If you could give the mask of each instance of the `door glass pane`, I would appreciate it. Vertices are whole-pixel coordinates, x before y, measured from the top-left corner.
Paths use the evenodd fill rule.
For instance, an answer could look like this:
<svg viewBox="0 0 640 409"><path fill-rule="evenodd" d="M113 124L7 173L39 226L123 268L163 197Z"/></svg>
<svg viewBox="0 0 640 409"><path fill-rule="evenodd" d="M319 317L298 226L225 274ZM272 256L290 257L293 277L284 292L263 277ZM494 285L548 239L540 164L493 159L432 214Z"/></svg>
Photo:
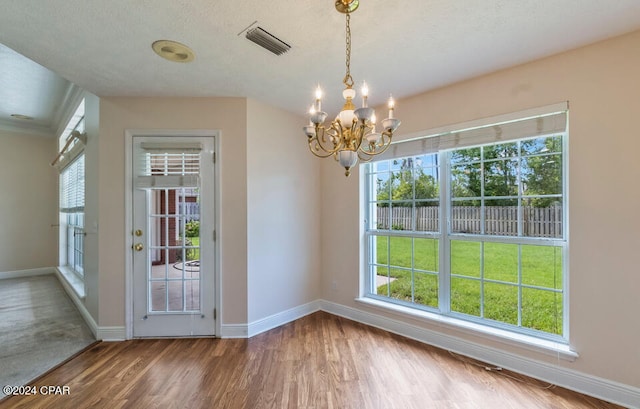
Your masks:
<svg viewBox="0 0 640 409"><path fill-rule="evenodd" d="M151 312L191 312L200 310L200 266L199 191L195 188L166 188L148 190L150 246L149 244L150 269L149 276L149 297L151 301Z"/></svg>

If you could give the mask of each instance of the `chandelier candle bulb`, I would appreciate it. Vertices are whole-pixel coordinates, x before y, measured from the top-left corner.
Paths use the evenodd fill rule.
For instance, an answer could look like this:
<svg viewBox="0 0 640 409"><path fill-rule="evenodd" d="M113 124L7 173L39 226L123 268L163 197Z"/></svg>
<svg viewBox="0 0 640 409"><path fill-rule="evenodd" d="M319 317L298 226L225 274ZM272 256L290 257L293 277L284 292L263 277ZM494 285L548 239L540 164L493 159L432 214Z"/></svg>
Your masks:
<svg viewBox="0 0 640 409"><path fill-rule="evenodd" d="M311 106L308 113L309 113L310 117L309 122L309 126L313 126L313 121L311 119L315 113L316 112L315 107L316 106L312 105Z"/></svg>
<svg viewBox="0 0 640 409"><path fill-rule="evenodd" d="M322 91L319 85L316 89L315 93L316 99L316 111L321 111L321 105Z"/></svg>
<svg viewBox="0 0 640 409"><path fill-rule="evenodd" d="M361 87L362 99L362 104L363 108L367 108L368 106L368 101L367 103L368 97L368 88L366 82L364 82L362 88Z"/></svg>
<svg viewBox="0 0 640 409"><path fill-rule="evenodd" d="M395 103L394 99L390 96L388 102L388 109L389 107L388 118L390 119L394 119L394 113Z"/></svg>

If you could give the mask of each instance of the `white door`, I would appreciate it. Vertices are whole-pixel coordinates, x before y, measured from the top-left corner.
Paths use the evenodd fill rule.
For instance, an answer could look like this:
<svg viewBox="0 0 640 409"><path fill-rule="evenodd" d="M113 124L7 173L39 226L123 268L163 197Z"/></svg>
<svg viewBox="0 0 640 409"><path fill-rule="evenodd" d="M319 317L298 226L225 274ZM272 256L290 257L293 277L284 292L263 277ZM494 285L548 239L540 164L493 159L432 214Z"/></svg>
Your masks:
<svg viewBox="0 0 640 409"><path fill-rule="evenodd" d="M133 291L133 337L189 336L204 336L215 335L214 264L215 251L214 242L214 137L162 137L134 136L133 141Z"/></svg>

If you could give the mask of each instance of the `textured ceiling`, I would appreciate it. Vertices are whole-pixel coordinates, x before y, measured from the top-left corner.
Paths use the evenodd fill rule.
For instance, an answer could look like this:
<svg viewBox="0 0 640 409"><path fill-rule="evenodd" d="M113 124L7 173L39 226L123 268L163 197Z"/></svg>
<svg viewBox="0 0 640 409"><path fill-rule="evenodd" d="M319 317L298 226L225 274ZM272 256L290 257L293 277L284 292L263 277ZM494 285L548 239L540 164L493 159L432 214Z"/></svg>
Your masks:
<svg viewBox="0 0 640 409"><path fill-rule="evenodd" d="M339 110L344 72L344 16L335 11L332 0L237 0L233 1L199 0L120 0L98 1L76 0L0 0L0 42L81 87L99 96L238 96L255 98L303 115L312 101L315 84L321 84L327 94L325 110L332 112ZM351 21L353 35L352 74L356 84L366 80L370 88L372 104L382 103L390 93L397 97L403 97L577 47L640 28L640 0L432 0L398 1L362 0ZM0 47L0 87L22 81L41 86L39 98L35 94L21 98L34 104L42 103L42 94L60 94L64 85L36 71L21 78L6 71L24 71L21 67L5 61L5 51ZM238 34L257 19L257 24L292 46L289 52L277 57ZM196 53L195 61L186 64L166 62L152 52L151 43L160 39L176 40L190 46ZM7 120L6 115L22 107L17 102L20 88L0 94L0 121ZM45 107L30 111L47 116Z"/></svg>

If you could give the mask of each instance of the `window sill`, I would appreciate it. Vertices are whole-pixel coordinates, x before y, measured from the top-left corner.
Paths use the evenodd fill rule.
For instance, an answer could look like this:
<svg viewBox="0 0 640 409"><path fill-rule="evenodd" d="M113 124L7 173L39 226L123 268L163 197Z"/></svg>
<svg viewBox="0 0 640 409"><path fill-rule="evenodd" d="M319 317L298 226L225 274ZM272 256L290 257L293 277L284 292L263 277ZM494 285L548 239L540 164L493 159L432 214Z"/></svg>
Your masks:
<svg viewBox="0 0 640 409"><path fill-rule="evenodd" d="M59 276L64 280L67 285L76 295L79 299L84 300L85 298L85 292L84 281L75 273L67 267L63 266L59 266L57 269Z"/></svg>
<svg viewBox="0 0 640 409"><path fill-rule="evenodd" d="M452 317L445 316L390 303L370 298L361 297L354 300L357 302L402 317L417 318L423 320L428 323L467 334L484 338L491 341L497 342L551 356L571 362L578 358L578 353L572 350L568 344L546 340L527 335L490 327Z"/></svg>

